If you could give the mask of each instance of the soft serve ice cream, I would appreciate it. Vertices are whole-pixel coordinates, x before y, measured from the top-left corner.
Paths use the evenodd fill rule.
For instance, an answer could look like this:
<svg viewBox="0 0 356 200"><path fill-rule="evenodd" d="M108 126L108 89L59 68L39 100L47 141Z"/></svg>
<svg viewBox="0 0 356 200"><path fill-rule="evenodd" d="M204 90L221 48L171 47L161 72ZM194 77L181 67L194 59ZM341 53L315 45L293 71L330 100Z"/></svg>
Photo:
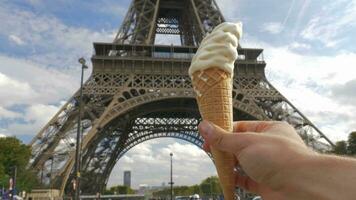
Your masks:
<svg viewBox="0 0 356 200"><path fill-rule="evenodd" d="M233 23L225 22L214 28L214 30L203 39L198 50L192 60L191 65L189 69L189 74L192 79L194 72L203 70L212 67L217 67L233 75L234 63L237 58L237 50L238 42L242 35L242 23Z"/></svg>

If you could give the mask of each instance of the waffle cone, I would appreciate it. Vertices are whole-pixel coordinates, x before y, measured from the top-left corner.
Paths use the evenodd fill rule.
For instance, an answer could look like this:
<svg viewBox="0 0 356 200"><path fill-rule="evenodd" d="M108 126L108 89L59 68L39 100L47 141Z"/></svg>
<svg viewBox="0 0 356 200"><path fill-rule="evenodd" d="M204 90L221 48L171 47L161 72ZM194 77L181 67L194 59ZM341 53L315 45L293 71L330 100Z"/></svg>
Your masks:
<svg viewBox="0 0 356 200"><path fill-rule="evenodd" d="M216 67L210 68L201 71L194 72L192 82L197 95L197 100L200 113L203 119L211 122L226 130L227 132L231 133L233 129L232 122L233 122L232 99L232 78L230 73L224 71ZM224 194L225 200L233 200L235 196L235 183L234 168L236 161L235 157L230 153L220 151L211 146L210 148L212 153L222 189Z"/></svg>

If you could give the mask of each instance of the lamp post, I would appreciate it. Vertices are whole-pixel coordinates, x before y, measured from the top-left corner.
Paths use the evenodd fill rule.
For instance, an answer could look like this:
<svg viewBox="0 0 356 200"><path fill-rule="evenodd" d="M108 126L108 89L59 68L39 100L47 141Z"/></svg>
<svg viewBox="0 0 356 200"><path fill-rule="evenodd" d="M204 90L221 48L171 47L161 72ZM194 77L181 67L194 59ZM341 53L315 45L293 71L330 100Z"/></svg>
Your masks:
<svg viewBox="0 0 356 200"><path fill-rule="evenodd" d="M81 113L82 107L82 97L83 81L84 69L86 69L89 67L85 65L85 61L86 62L84 58L81 58L78 60L81 65L82 65L81 72L80 92L79 103L79 107L78 111L79 111L77 126L76 145L76 154L75 159L76 157L75 164L75 186L76 184L75 193L75 200L79 200L80 199L79 194L80 196L80 172L81 152L81 137L82 133L81 124L82 111Z"/></svg>
<svg viewBox="0 0 356 200"><path fill-rule="evenodd" d="M51 156L50 155L49 160L51 160L50 175L50 188L51 200L52 200L53 196L52 190L53 192L52 179L53 166L53 162L54 158L55 157Z"/></svg>
<svg viewBox="0 0 356 200"><path fill-rule="evenodd" d="M173 173L172 169L173 171L172 167L173 169L172 162L173 153L170 153L170 183L169 181L171 192L171 200L173 200L173 186L174 182L173 181L173 175L172 177Z"/></svg>

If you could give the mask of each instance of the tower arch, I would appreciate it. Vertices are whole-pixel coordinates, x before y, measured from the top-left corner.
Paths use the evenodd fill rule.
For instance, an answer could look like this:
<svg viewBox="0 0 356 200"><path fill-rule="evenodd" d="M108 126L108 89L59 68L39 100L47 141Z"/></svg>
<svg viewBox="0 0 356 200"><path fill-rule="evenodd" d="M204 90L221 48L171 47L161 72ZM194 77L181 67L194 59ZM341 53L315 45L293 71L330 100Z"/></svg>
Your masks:
<svg viewBox="0 0 356 200"><path fill-rule="evenodd" d="M166 97L150 101L142 102L138 105L134 105L134 109L127 109L114 117L101 128L84 148L82 166L83 173L82 178L87 181L83 185L83 193L89 193L95 190L101 191L104 188L98 188L98 185L105 186L113 168L118 161L128 150L141 143L152 139L168 137L183 140L195 145L201 148L203 141L197 130L197 126L201 120L201 118L194 98L190 97L174 97L166 98ZM235 108L234 116L235 120L251 120L256 118ZM68 180L61 180L67 183L65 185L67 193L69 193L71 180L75 177L72 171L68 176Z"/></svg>

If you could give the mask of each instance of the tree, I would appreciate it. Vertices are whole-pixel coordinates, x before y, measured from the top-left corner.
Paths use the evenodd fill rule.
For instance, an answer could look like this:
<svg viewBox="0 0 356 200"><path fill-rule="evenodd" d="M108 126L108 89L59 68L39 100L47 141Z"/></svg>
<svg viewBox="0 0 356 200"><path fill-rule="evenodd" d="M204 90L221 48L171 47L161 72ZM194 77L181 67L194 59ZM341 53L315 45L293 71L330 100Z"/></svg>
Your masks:
<svg viewBox="0 0 356 200"><path fill-rule="evenodd" d="M177 186L173 187L173 192L175 196L188 196L194 194L199 194L199 187L198 185L195 185L191 186ZM166 188L158 191L152 192L153 196L158 197L166 197L170 196L171 192L170 187L168 187ZM198 187L198 191L196 190Z"/></svg>
<svg viewBox="0 0 356 200"><path fill-rule="evenodd" d="M0 187L5 186L6 183L6 179L7 181L9 177L5 172L5 168L1 162L0 163Z"/></svg>
<svg viewBox="0 0 356 200"><path fill-rule="evenodd" d="M206 195L208 196L212 195L221 194L222 192L219 181L218 177L214 176L210 177L206 178L208 179L203 180L201 184L200 183L200 188L202 195Z"/></svg>
<svg viewBox="0 0 356 200"><path fill-rule="evenodd" d="M356 131L354 131L350 133L348 137L348 144L347 149L349 154L352 155L356 155Z"/></svg>
<svg viewBox="0 0 356 200"><path fill-rule="evenodd" d="M340 155L346 155L348 154L347 143L346 141L339 141L337 142L336 142L334 147L333 148L332 153L334 153Z"/></svg>
<svg viewBox="0 0 356 200"><path fill-rule="evenodd" d="M192 185L194 186L190 186L190 194L200 194L201 192L199 185Z"/></svg>
<svg viewBox="0 0 356 200"><path fill-rule="evenodd" d="M222 190L221 190L218 177L214 176L204 179L199 185L185 186L176 186L173 188L175 197L176 196L189 196L194 194L198 194L202 196L214 196L222 194ZM164 189L157 191L153 192L153 196L156 197L168 197L170 194L170 188L164 188Z"/></svg>
<svg viewBox="0 0 356 200"><path fill-rule="evenodd" d="M9 179L12 175L13 167L17 166L17 179L16 183L18 191L25 190L29 191L33 187L38 184L36 176L34 173L26 169L31 155L31 151L30 147L22 143L21 141L14 137L4 137L0 139L0 187L5 186L4 187L8 188L9 184Z"/></svg>
<svg viewBox="0 0 356 200"><path fill-rule="evenodd" d="M134 190L127 186L123 185L120 185L116 186L110 187L110 189L105 191L105 194L133 194L135 193Z"/></svg>

